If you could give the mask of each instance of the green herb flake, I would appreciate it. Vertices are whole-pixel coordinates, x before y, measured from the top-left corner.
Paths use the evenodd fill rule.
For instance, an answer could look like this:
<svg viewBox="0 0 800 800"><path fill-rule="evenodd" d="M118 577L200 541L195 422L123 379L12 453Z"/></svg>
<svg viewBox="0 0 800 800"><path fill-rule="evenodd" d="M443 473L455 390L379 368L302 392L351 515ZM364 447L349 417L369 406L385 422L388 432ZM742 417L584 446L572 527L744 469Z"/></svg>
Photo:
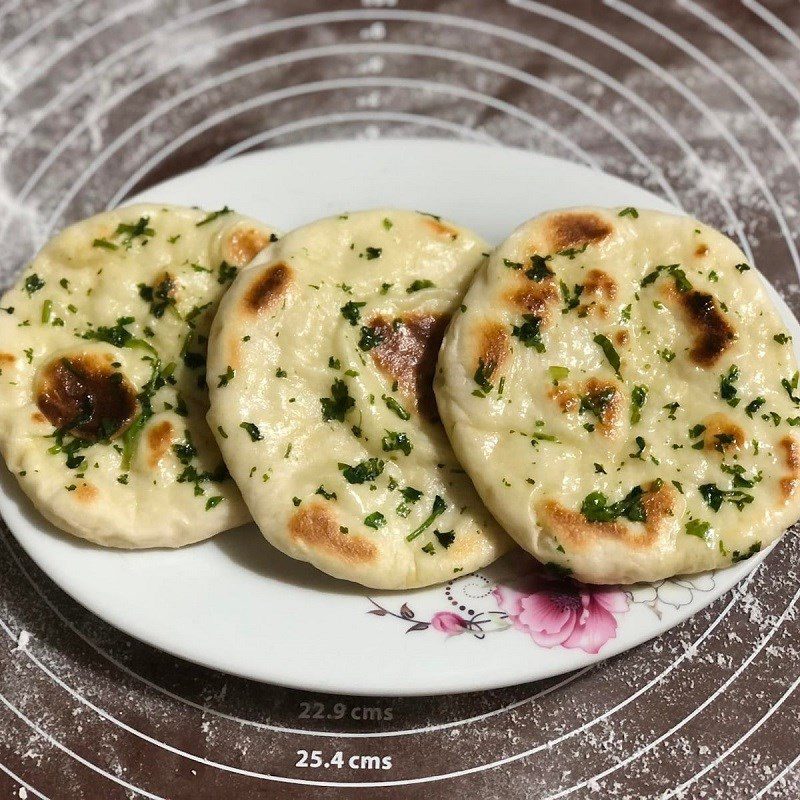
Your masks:
<svg viewBox="0 0 800 800"><path fill-rule="evenodd" d="M212 509L218 505L224 500L223 496L216 495L218 496L211 496L206 500L205 509L207 511Z"/></svg>
<svg viewBox="0 0 800 800"><path fill-rule="evenodd" d="M484 396L492 391L493 385L490 380L496 368L495 364L491 362L487 363L481 358L473 378L475 383L478 385L483 393L481 396Z"/></svg>
<svg viewBox="0 0 800 800"><path fill-rule="evenodd" d="M443 514L447 507L445 501L438 495L436 495L432 505L432 509L430 514L423 522L423 523L406 536L406 541L412 541L424 532L434 521L437 518Z"/></svg>
<svg viewBox="0 0 800 800"><path fill-rule="evenodd" d="M727 374L720 376L720 388L719 392L720 398L726 402L730 407L736 407L740 402L740 398L737 397L737 389L735 385L740 376L739 368L735 365L731 365Z"/></svg>
<svg viewBox="0 0 800 800"><path fill-rule="evenodd" d="M610 522L622 516L632 522L646 522L646 510L641 500L644 493L642 486L636 486L618 502L609 505L607 496L603 493L598 491L593 492L586 496L581 506L581 512L589 522Z"/></svg>
<svg viewBox="0 0 800 800"><path fill-rule="evenodd" d="M383 452L402 451L407 457L412 450L413 446L406 433L387 430L381 441Z"/></svg>
<svg viewBox="0 0 800 800"><path fill-rule="evenodd" d="M523 314L524 323L520 326L512 325L512 335L517 338L527 347L533 347L538 353L545 353L545 346L541 338L541 331L540 331L542 320L538 316L531 314Z"/></svg>
<svg viewBox="0 0 800 800"><path fill-rule="evenodd" d="M364 307L367 303L363 302L359 302L349 301L339 309L343 317L349 322L351 326L356 326L360 320L360 309Z"/></svg>
<svg viewBox="0 0 800 800"><path fill-rule="evenodd" d="M660 350L659 349L658 354L665 362L669 363L674 360L676 356L675 352L667 348L664 348Z"/></svg>
<svg viewBox="0 0 800 800"><path fill-rule="evenodd" d="M668 411L668 419L672 420L676 420L676 412L680 405L678 402L673 402L662 406L662 409Z"/></svg>
<svg viewBox="0 0 800 800"><path fill-rule="evenodd" d="M386 526L387 521L384 515L380 512L376 511L368 515L364 520L365 526L376 530Z"/></svg>
<svg viewBox="0 0 800 800"><path fill-rule="evenodd" d="M543 257L537 254L530 256L531 267L524 272L527 278L535 282L540 282L556 274L547 266L547 261L551 259L551 256Z"/></svg>
<svg viewBox="0 0 800 800"><path fill-rule="evenodd" d="M42 307L41 316L41 324L49 324L51 320L52 316L52 311L53 305L52 300L46 299L43 303Z"/></svg>
<svg viewBox="0 0 800 800"><path fill-rule="evenodd" d="M439 543L444 549L448 549L452 545L456 538L454 530L446 531L440 531L436 528L433 533L434 536Z"/></svg>
<svg viewBox="0 0 800 800"><path fill-rule="evenodd" d="M121 245L126 249L130 249L134 239L151 237L155 235L154 229L149 227L149 217L142 216L135 224L120 223L114 233L114 236L122 235Z"/></svg>
<svg viewBox="0 0 800 800"><path fill-rule="evenodd" d="M255 424L251 422L241 422L239 427L247 432L253 442L259 441L264 439L263 435Z"/></svg>
<svg viewBox="0 0 800 800"><path fill-rule="evenodd" d="M349 394L348 388L346 383L340 379L336 379L331 386L331 398L320 398L322 417L324 421L336 420L343 422L348 411L355 406L355 400Z"/></svg>
<svg viewBox="0 0 800 800"><path fill-rule="evenodd" d="M416 279L410 284L406 290L407 293L413 293L424 289L431 288L435 288L435 284L433 281L426 279Z"/></svg>
<svg viewBox="0 0 800 800"><path fill-rule="evenodd" d="M698 490L708 506L717 513L720 510L722 503L726 501L735 506L737 510L742 511L744 507L753 501L753 496L738 489L723 490L713 483L709 483L698 486Z"/></svg>
<svg viewBox="0 0 800 800"><path fill-rule="evenodd" d="M40 278L37 273L33 273L25 279L23 285L24 289L29 296L31 296L36 292L42 289L45 285L45 281Z"/></svg>
<svg viewBox="0 0 800 800"><path fill-rule="evenodd" d="M227 386L232 379L234 378L235 374L235 370L229 365L228 365L225 373L218 376L219 381L217 387L217 388L221 388Z"/></svg>
<svg viewBox="0 0 800 800"><path fill-rule="evenodd" d="M691 519L686 523L685 530L686 534L700 538L709 543L711 536L711 526L709 522L697 519Z"/></svg>
<svg viewBox="0 0 800 800"><path fill-rule="evenodd" d="M363 351L366 352L378 346L383 342L384 336L380 331L374 328L366 326L362 326L360 330L360 338L358 344L359 348Z"/></svg>
<svg viewBox="0 0 800 800"><path fill-rule="evenodd" d="M222 285L232 282L238 273L238 267L229 264L223 260L219 267L218 283Z"/></svg>
<svg viewBox="0 0 800 800"><path fill-rule="evenodd" d="M621 379L622 377L620 371L620 357L614 346L608 338L602 334L598 334L592 339L602 350L606 358L616 374Z"/></svg>
<svg viewBox="0 0 800 800"><path fill-rule="evenodd" d="M208 224L222 216L233 212L226 204L223 208L216 211L209 212L206 217L196 224L196 227L200 227Z"/></svg>
<svg viewBox="0 0 800 800"><path fill-rule="evenodd" d="M636 385L631 392L631 407L630 420L631 424L636 424L640 422L641 418L641 411L647 401L648 391L648 387L644 385Z"/></svg>
<svg viewBox="0 0 800 800"><path fill-rule="evenodd" d="M558 385L559 382L567 379L569 375L569 369L565 367L553 365L548 367L548 374L554 385Z"/></svg>
<svg viewBox="0 0 800 800"><path fill-rule="evenodd" d="M410 419L411 415L396 399L388 395L384 394L382 398L387 408L397 415L401 419L405 421Z"/></svg>
<svg viewBox="0 0 800 800"><path fill-rule="evenodd" d="M800 372L795 372L791 380L785 378L781 380L781 385L785 390L790 400L796 405L800 405L800 398L794 393L797 389L800 378Z"/></svg>
<svg viewBox="0 0 800 800"><path fill-rule="evenodd" d="M373 457L358 464L353 466L343 463L337 464L346 481L351 484L363 484L367 482L372 482L383 473L385 462L381 459Z"/></svg>
<svg viewBox="0 0 800 800"><path fill-rule="evenodd" d="M754 542L748 550L742 552L737 550L732 552L731 556L731 560L733 564L749 559L758 553L762 547L761 541Z"/></svg>
<svg viewBox="0 0 800 800"><path fill-rule="evenodd" d="M95 238L92 243L92 247L105 249L111 251L116 251L118 248L118 246L104 238Z"/></svg>
<svg viewBox="0 0 800 800"><path fill-rule="evenodd" d="M577 256L583 254L586 250L588 246L588 242L585 242L582 247L578 248L571 247L557 252L557 256L570 258L570 260L574 260Z"/></svg>
<svg viewBox="0 0 800 800"><path fill-rule="evenodd" d="M637 209L633 207L626 207L619 212L618 215L620 217L630 216L631 218L636 219L639 217L639 213Z"/></svg>
<svg viewBox="0 0 800 800"><path fill-rule="evenodd" d="M578 307L580 303L580 298L583 292L584 288L582 285L575 284L573 290L570 290L566 283L560 280L559 285L561 294L565 305L562 310L562 314L566 314L570 311Z"/></svg>

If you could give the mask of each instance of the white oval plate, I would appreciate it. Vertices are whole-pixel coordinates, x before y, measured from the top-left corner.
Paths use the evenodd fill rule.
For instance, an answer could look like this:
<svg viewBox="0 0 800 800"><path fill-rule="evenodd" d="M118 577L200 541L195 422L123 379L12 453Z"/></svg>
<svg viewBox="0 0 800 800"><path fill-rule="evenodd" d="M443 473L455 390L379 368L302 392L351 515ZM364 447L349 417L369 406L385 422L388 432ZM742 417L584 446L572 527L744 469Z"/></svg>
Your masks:
<svg viewBox="0 0 800 800"><path fill-rule="evenodd" d="M584 592L537 575L533 562L514 553L484 571L441 586L406 592L374 592L331 578L270 548L253 524L179 551L128 552L98 548L59 532L38 516L4 466L0 475L0 511L23 548L60 587L98 616L130 635L182 658L238 675L297 688L354 694L419 695L487 689L545 678L585 666L635 646L681 622L731 588L763 559L766 553L726 570L635 587L630 591ZM143 193L135 199L219 208L225 204L286 230L328 214L388 204L438 213L476 230L491 242L500 242L517 224L546 209L572 205L635 206L675 210L650 192L608 175L581 166L519 150L456 142L416 140L317 143L256 153L176 177ZM557 645L536 643L538 619L514 616L515 598L507 587L521 585L526 593L543 593L550 602L571 608ZM595 653L581 649L594 625L612 634ZM796 343L800 341L800 325L770 288Z"/></svg>

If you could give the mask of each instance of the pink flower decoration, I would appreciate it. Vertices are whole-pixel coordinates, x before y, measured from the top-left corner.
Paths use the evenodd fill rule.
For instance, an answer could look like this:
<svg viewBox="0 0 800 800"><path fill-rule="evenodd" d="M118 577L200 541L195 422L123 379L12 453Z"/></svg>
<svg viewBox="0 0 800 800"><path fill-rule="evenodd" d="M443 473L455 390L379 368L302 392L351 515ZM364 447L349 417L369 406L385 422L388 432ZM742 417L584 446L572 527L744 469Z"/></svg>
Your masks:
<svg viewBox="0 0 800 800"><path fill-rule="evenodd" d="M587 653L596 654L606 642L615 637L618 623L615 615L628 611L628 598L624 592L612 588L596 587L564 581L555 581L539 574L526 577L520 590L498 585L492 592L501 610L506 612L514 627L530 635L534 642L548 648L559 646L580 649Z"/></svg>
<svg viewBox="0 0 800 800"><path fill-rule="evenodd" d="M467 627L467 622L460 615L450 612L438 612L433 615L430 624L434 629L443 633L449 637L463 633Z"/></svg>

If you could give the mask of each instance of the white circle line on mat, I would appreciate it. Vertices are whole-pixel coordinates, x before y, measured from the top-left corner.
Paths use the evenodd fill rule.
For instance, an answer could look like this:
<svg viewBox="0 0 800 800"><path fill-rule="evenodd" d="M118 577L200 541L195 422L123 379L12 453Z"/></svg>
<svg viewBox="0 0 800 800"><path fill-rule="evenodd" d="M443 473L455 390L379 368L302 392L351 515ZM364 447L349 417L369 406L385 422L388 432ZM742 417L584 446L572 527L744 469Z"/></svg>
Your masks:
<svg viewBox="0 0 800 800"><path fill-rule="evenodd" d="M782 210L771 190L747 152L735 137L731 136L716 113L705 104L701 104L711 113L710 117L723 135L735 148L746 165L753 167L752 174L760 184L767 200L770 205L787 243L797 274L800 275L800 258L794 241ZM691 52L682 45L683 39L647 15L619 0L603 0L604 5L636 21L661 36L667 41L691 55ZM785 138L778 133L771 121L757 106L751 109L761 120L772 134L774 130L778 135L777 141L784 147ZM703 56L700 62L717 74L719 67L711 60ZM790 160L799 164L796 154L791 153ZM693 94L687 90L687 100ZM673 76L663 70L665 75ZM523 2L523 0L514 0L514 2ZM675 82L685 89L681 83Z"/></svg>
<svg viewBox="0 0 800 800"><path fill-rule="evenodd" d="M758 791L750 800L759 800L778 783L785 778L788 774L800 761L800 753L786 767L767 784Z"/></svg>
<svg viewBox="0 0 800 800"><path fill-rule="evenodd" d="M336 21L344 21L348 19L416 19L433 17L435 22L464 27L523 44L530 48L539 50L581 71L613 89L653 119L656 124L672 138L700 171L708 175L707 169L699 157L677 130L662 116L623 84L595 67L570 53L535 38L484 22L439 14L401 11L385 12L364 11L358 12L331 12ZM724 195L712 181L710 185L731 221L748 259L753 260L742 226ZM29 185L35 185L39 178L37 167L19 195L26 198ZM254 36L264 32L263 28L273 28L278 22L265 26L257 26L251 30L250 35ZM57 153L50 153L40 165L45 171L49 167L48 160L57 158ZM227 9L228 4L224 3L218 5L220 13ZM0 228L0 236L5 234L5 221ZM306 17L289 18L289 22ZM316 19L319 15L307 15ZM184 19L189 22L190 14ZM241 34L233 34L238 38Z"/></svg>
<svg viewBox="0 0 800 800"><path fill-rule="evenodd" d="M707 773L715 768L754 734L783 704L787 700L800 684L800 677L797 677L791 685L783 694L753 726L747 731L733 744L711 762L685 782L670 790L662 796L662 800L666 800L684 791L695 783Z"/></svg>
<svg viewBox="0 0 800 800"><path fill-rule="evenodd" d="M772 638L793 608L800 595L799 589L778 619L771 626L758 645L732 675L723 682L715 691L678 723L665 733L613 766L569 788L548 796L541 800L556 800L607 777L651 750L680 730L720 695L738 678Z"/></svg>
<svg viewBox="0 0 800 800"><path fill-rule="evenodd" d="M44 16L28 27L21 33L9 40L0 50L0 59L6 59L37 35L45 30L52 24L62 17L66 15L82 4L83 0L71 0L71 2L61 3L51 13Z"/></svg>
<svg viewBox="0 0 800 800"><path fill-rule="evenodd" d="M778 17L756 0L740 0L744 6L758 16L779 34L797 49L800 50L800 39L795 32Z"/></svg>
<svg viewBox="0 0 800 800"><path fill-rule="evenodd" d="M441 21L445 24L458 25L500 36L505 33L506 38L512 38L512 33L503 28L460 18L433 14L426 12L328 12L283 20L263 26L257 26L249 30L247 34L236 33L219 39L217 45L230 44L235 41L251 39L260 34L296 26L301 27L311 24L308 17L314 17L314 22L321 21L318 17L326 17L333 21L353 19L406 19L426 21ZM29 190L56 159L65 147L88 123L85 121L71 130L47 156L29 178L19 195L20 199L26 197ZM102 110L106 110L134 91L154 79L154 74L135 81L106 101ZM680 205L676 197L670 195L670 189L665 189L675 205ZM669 131L671 126L664 119L660 125ZM655 168L657 177L663 179L659 169ZM0 230L0 237L5 231L5 222ZM745 241L742 245L747 253L747 245ZM169 65L160 72L168 72ZM591 116L591 108L586 113ZM554 91L556 87L551 87L550 91ZM630 94L628 99L636 95Z"/></svg>
<svg viewBox="0 0 800 800"><path fill-rule="evenodd" d="M344 124L350 122L377 122L382 121L415 123L452 132L472 140L500 146L498 141L486 133L458 124L432 116L412 113L374 110L366 111L343 112L305 117L250 136L216 153L206 164L211 165L222 163L258 145L283 135L329 124Z"/></svg>
<svg viewBox="0 0 800 800"><path fill-rule="evenodd" d="M515 68L511 68L481 57L440 48L405 44L394 45L384 44L364 44L332 45L298 50L253 61L197 84L190 89L176 94L140 118L98 154L81 174L75 178L52 213L44 229L47 235L86 182L108 159L137 134L143 131L166 111L178 107L182 102L237 78L265 69L323 57L330 55L376 54L395 53L403 55L426 55L465 64L476 66L510 77L558 98L602 127L628 149L641 165L651 170L672 203L681 205L665 180L662 173L644 153L622 132L591 107L559 88ZM266 93L276 98L293 96L294 86ZM239 106L247 107L249 103L243 102ZM352 79L333 79L347 81Z"/></svg>
<svg viewBox="0 0 800 800"><path fill-rule="evenodd" d="M119 22L152 6L152 0L141 0L140 2L127 4L108 15L101 18L97 23L84 29L75 36L68 40L69 46L55 51L34 69L25 73L22 81L15 83L13 92L0 103L0 112L6 109L14 99L20 95L24 90L35 83L59 62L80 46Z"/></svg>
<svg viewBox="0 0 800 800"><path fill-rule="evenodd" d="M474 723L517 708L547 695L556 690L564 687L596 667L596 665L590 665L568 675L563 679L527 697L486 713L472 717L445 723L418 728L395 731L362 733L348 732L318 731L285 727L262 723L232 715L190 700L156 684L120 662L81 632L53 605L19 560L13 551L5 536L1 536L3 543L20 570L38 595L65 626L100 656L123 672L156 692L199 711L240 725L277 733L334 738L386 738L427 733ZM698 645L702 639L698 639L693 646Z"/></svg>
<svg viewBox="0 0 800 800"><path fill-rule="evenodd" d="M41 800L50 800L46 796L37 790L27 782L23 780L3 764L0 762L0 770L10 777L14 781L18 783L28 791L32 793Z"/></svg>
<svg viewBox="0 0 800 800"><path fill-rule="evenodd" d="M654 18L620 0L604 0L605 4L623 14L629 16L692 58L704 68L710 71L742 101L771 134L800 176L800 161L794 149L772 119L749 92L715 61L681 35L664 25ZM727 37L730 28L719 21L714 15L707 12L689 0L678 0L680 6L696 16L718 33ZM752 59L754 50L750 45L750 51L745 51Z"/></svg>
<svg viewBox="0 0 800 800"><path fill-rule="evenodd" d="M758 185L761 192L769 204L784 237L796 268L800 275L800 260L783 213L777 201L760 172L745 149L708 105L699 100L689 88L651 59L607 32L593 25L566 13L531 0L505 0L509 4L539 15L559 21L599 41L631 59L670 86L714 125L722 139L728 143ZM612 0L603 0L607 4L611 4Z"/></svg>
<svg viewBox="0 0 800 800"><path fill-rule="evenodd" d="M152 800L168 800L166 798L153 794L107 772L68 748L27 717L24 713L8 701L4 695L0 692L0 702L4 705L41 737L73 759L100 775L129 790L137 792Z"/></svg>
<svg viewBox="0 0 800 800"><path fill-rule="evenodd" d="M755 47L730 26L692 0L678 0L681 6L704 22L713 30L723 36L747 55L766 72L800 105L800 93L794 85L786 79L785 75ZM766 113L762 106L762 113Z"/></svg>
<svg viewBox="0 0 800 800"><path fill-rule="evenodd" d="M65 100L79 91L81 87L95 78L107 73L110 67L132 54L158 36L163 36L175 30L235 8L241 8L241 0L225 0L225 1L173 19L166 23L161 27L128 42L101 60L70 82L47 103L33 114L30 122L16 137L14 144L7 150L7 155L11 155L17 146L26 140L35 128L55 110L63 106Z"/></svg>
<svg viewBox="0 0 800 800"><path fill-rule="evenodd" d="M575 144L563 139L561 134L537 118L492 97L460 87L423 80L388 76L321 80L272 91L262 94L219 111L188 129L154 154L129 177L108 202L108 207L115 207L151 169L192 138L220 123L227 121L240 113L261 108L275 101L318 91L330 91L343 88L357 88L361 86L373 88L395 87L412 89L419 88L467 98L504 112L511 116L515 116L550 135L581 158L590 166L597 169L597 164L591 156ZM674 193L670 192L671 200Z"/></svg>

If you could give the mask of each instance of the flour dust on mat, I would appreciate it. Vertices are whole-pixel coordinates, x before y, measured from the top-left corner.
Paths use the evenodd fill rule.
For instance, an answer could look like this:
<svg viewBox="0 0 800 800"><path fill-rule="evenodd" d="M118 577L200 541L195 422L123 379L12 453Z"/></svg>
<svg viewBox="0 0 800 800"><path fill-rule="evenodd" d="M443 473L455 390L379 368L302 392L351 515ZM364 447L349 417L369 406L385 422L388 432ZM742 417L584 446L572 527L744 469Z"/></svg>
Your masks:
<svg viewBox="0 0 800 800"><path fill-rule="evenodd" d="M794 347L756 272L739 249L722 234L690 218L632 208L609 210L589 208L550 212L521 226L495 251L471 287L443 345L435 384L439 407L454 449L489 509L523 547L559 571L588 582L607 583L646 581L723 566L748 558L777 538L800 514L800 391Z"/></svg>
<svg viewBox="0 0 800 800"><path fill-rule="evenodd" d="M387 209L344 214L297 229L264 252L239 276L223 300L213 326L209 349L210 421L229 468L264 536L279 549L328 573L372 587L401 588L429 585L484 566L507 550L510 542L488 514L453 454L439 420L431 383L439 345L451 315L459 313L460 299L488 247L473 233L428 214Z"/></svg>
<svg viewBox="0 0 800 800"><path fill-rule="evenodd" d="M204 419L208 403L205 376L207 332L219 299L240 268L275 237L268 227L225 209L211 212L174 206L143 204L109 211L73 225L49 241L0 302L0 446L9 468L40 511L60 529L103 545L127 548L178 547L246 522L249 516Z"/></svg>

